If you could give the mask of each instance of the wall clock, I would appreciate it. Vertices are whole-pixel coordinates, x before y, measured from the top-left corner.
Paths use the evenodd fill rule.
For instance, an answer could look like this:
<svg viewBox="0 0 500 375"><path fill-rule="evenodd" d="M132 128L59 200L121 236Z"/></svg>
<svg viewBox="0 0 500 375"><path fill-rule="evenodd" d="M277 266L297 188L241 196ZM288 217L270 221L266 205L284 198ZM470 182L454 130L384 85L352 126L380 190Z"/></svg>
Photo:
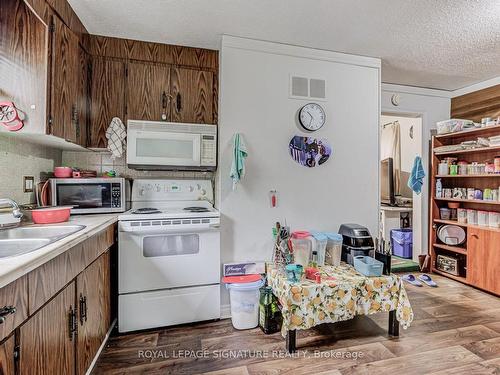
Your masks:
<svg viewBox="0 0 500 375"><path fill-rule="evenodd" d="M319 104L315 103L308 103L301 108L298 116L300 125L307 131L315 131L321 128L325 123L326 119L326 115L324 110Z"/></svg>

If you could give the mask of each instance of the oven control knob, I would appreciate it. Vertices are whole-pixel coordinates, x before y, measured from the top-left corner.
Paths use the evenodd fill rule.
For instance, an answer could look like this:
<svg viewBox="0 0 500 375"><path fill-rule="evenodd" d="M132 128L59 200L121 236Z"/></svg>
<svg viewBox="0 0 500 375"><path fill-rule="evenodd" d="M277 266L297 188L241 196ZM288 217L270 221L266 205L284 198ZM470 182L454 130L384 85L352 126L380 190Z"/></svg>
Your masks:
<svg viewBox="0 0 500 375"><path fill-rule="evenodd" d="M144 189L140 189L139 191L139 195L141 196L144 195L145 191Z"/></svg>
<svg viewBox="0 0 500 375"><path fill-rule="evenodd" d="M158 184L156 187L156 191L159 192L161 191L161 188Z"/></svg>
<svg viewBox="0 0 500 375"><path fill-rule="evenodd" d="M193 192L194 191L194 187L193 186L189 186L188 190L189 188L189 192Z"/></svg>
<svg viewBox="0 0 500 375"><path fill-rule="evenodd" d="M200 190L201 189L201 185L199 184L197 184L197 190Z"/></svg>
<svg viewBox="0 0 500 375"><path fill-rule="evenodd" d="M202 189L200 193L203 195L207 194L206 193L206 190L204 189Z"/></svg>
<svg viewBox="0 0 500 375"><path fill-rule="evenodd" d="M146 187L147 190L151 190L152 189L152 185L151 184L147 184Z"/></svg>

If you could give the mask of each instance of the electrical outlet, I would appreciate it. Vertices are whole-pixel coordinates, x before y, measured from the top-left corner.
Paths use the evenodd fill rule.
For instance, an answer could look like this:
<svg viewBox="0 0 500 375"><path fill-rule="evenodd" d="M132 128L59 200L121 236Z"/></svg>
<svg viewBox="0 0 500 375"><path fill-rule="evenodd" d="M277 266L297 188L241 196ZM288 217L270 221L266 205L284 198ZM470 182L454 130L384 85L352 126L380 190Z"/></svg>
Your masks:
<svg viewBox="0 0 500 375"><path fill-rule="evenodd" d="M32 176L24 176L23 179L23 191L26 193L35 191L34 190L34 177Z"/></svg>

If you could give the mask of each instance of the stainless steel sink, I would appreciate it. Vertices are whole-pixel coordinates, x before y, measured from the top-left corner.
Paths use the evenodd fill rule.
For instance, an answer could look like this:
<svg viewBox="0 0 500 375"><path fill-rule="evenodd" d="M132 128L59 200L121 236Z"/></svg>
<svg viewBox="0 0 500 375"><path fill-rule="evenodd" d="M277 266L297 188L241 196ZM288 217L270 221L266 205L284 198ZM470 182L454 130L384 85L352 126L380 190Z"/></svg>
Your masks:
<svg viewBox="0 0 500 375"><path fill-rule="evenodd" d="M85 228L85 226L79 225L33 225L31 226L19 227L11 229L0 230L0 258L16 256L34 251L79 231Z"/></svg>
<svg viewBox="0 0 500 375"><path fill-rule="evenodd" d="M16 256L24 254L38 249L49 244L52 241L48 239L5 239L0 241L0 258Z"/></svg>

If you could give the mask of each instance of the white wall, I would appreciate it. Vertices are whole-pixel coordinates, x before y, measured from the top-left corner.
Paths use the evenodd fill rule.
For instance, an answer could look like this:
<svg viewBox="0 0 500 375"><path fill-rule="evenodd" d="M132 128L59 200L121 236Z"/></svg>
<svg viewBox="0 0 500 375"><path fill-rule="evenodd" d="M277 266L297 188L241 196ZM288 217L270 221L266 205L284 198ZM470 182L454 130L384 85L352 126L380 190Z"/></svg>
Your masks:
<svg viewBox="0 0 500 375"><path fill-rule="evenodd" d="M218 200L222 216L221 235L222 261L269 260L272 254L272 228L276 221L285 222L294 229L309 229L336 231L341 223L354 222L368 227L374 236L378 232L378 141L380 77L380 61L375 59L224 36L221 55L221 83L220 92ZM306 168L292 160L288 152L288 143L294 135L306 135L296 124L296 111L309 100L288 99L290 73L326 79L327 102L319 102L326 110L327 124L311 136L327 138L333 147L333 153L327 163L315 168ZM241 132L250 152L246 162L247 174L236 191L232 191L229 176L232 154L232 138L235 132ZM269 192L275 188L279 195L279 207L272 209L269 203Z"/></svg>
<svg viewBox="0 0 500 375"><path fill-rule="evenodd" d="M423 89L398 85L382 84L381 105L383 113L404 114L418 116L422 116L422 158L427 177L429 175L429 144L431 137L431 129L435 129L436 122L449 118L451 101L450 96L450 92L446 91L427 89ZM421 221L422 233L422 253L427 253L428 247L428 210L429 188L429 177L425 179L421 196L423 209ZM396 106L391 103L391 97L395 94L399 95L399 105Z"/></svg>

